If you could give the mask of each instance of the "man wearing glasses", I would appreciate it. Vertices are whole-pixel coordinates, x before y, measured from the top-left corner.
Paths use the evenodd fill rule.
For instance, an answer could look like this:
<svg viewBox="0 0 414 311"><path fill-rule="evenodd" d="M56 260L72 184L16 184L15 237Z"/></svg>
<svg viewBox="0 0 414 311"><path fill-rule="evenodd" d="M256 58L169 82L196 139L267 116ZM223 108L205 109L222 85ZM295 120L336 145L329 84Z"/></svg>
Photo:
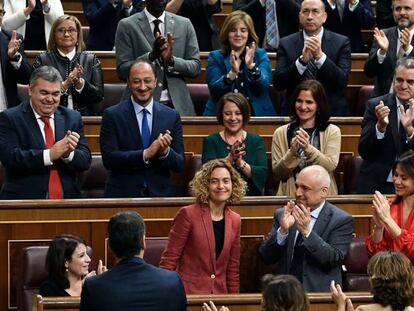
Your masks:
<svg viewBox="0 0 414 311"><path fill-rule="evenodd" d="M2 28L0 32L0 55L1 61L0 68L1 66L0 75L0 112L10 107L18 105L20 101L17 94L17 83L28 84L31 70L24 52L22 45L22 36L15 31L11 32L7 31ZM3 17L5 13L3 3L1 0L0 5L0 25L2 25Z"/></svg>
<svg viewBox="0 0 414 311"><path fill-rule="evenodd" d="M378 190L382 193L394 193L394 189L392 181L393 176L392 169L394 162L401 154L408 150L413 149L414 145L413 137L414 133L413 123L414 117L414 58L403 58L397 61L394 78L393 91L392 93L368 100L362 124L362 130L359 143L359 153L364 160L361 166L360 174L358 182L358 193L365 194L371 194Z"/></svg>

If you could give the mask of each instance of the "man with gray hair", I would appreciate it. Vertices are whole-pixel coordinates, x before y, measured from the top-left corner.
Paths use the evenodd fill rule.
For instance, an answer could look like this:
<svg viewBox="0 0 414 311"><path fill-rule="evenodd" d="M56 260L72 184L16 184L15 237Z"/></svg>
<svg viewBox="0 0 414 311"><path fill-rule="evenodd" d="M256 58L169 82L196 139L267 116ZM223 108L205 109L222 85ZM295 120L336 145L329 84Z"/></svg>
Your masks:
<svg viewBox="0 0 414 311"><path fill-rule="evenodd" d="M0 199L52 199L75 198L80 197L79 187L76 182L77 172L88 169L91 162L91 155L83 131L83 123L79 112L59 106L61 91L62 77L54 67L44 66L33 71L30 80L29 90L30 100L26 101L15 107L3 111L0 115L0 160L5 168L5 181L0 192Z"/></svg>
<svg viewBox="0 0 414 311"><path fill-rule="evenodd" d="M358 147L359 153L364 160L361 166L358 182L358 193L365 194L373 194L375 190L384 193L394 193L394 187L392 181L392 168L395 160L405 151L413 149L414 145L413 137L414 133L413 125L414 115L414 58L401 58L397 63L394 77L393 92L376 98L370 99L367 104L366 109L362 123L362 129Z"/></svg>
<svg viewBox="0 0 414 311"><path fill-rule="evenodd" d="M315 292L324 292L329 291L330 282L334 279L336 283L342 284L341 266L349 247L352 238L353 228L353 219L351 215L338 208L326 201L329 190L330 180L329 174L323 166L314 165L303 168L296 178L296 201L290 200L283 208L277 209L274 215L274 224L267 238L260 247L259 251L266 264L277 263L277 274L291 274L298 278L303 284L306 291Z"/></svg>

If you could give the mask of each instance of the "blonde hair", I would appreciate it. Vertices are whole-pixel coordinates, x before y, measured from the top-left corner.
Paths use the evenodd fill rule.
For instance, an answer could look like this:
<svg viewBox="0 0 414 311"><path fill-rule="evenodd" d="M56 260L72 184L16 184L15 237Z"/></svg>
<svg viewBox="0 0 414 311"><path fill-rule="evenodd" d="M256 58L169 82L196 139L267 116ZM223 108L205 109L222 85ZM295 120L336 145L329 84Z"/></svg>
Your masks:
<svg viewBox="0 0 414 311"><path fill-rule="evenodd" d="M86 47L83 38L82 26L79 20L74 16L65 14L56 19L53 24L51 28L51 29L48 42L48 50L49 52L53 51L57 49L55 37L57 29L64 21L69 20L73 21L75 23L77 31L77 43L76 52L79 53L83 51Z"/></svg>
<svg viewBox="0 0 414 311"><path fill-rule="evenodd" d="M240 10L237 10L230 13L226 18L221 28L219 36L219 40L221 44L221 49L223 54L227 54L230 52L229 33L233 27L235 27L239 22L243 22L246 26L248 30L248 39L245 45L248 45L253 42L255 42L257 46L259 40L257 35L255 31L254 24L250 15Z"/></svg>
<svg viewBox="0 0 414 311"><path fill-rule="evenodd" d="M235 204L239 202L245 196L247 184L240 175L226 160L222 159L214 159L204 164L201 168L195 175L193 179L190 183L190 186L192 194L195 198L197 203L208 203L209 197L209 187L211 175L214 169L219 168L226 168L229 172L231 177L232 187L232 193L230 197L225 203Z"/></svg>

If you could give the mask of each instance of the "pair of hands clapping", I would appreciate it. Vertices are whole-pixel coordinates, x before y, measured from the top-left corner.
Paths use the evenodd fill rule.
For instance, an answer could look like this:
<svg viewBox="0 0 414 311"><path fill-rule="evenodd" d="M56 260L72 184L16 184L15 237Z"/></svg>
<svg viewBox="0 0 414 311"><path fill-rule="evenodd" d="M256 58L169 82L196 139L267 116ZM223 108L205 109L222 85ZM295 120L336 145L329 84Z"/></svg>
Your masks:
<svg viewBox="0 0 414 311"><path fill-rule="evenodd" d="M149 159L155 157L156 155L161 156L165 156L167 153L170 146L172 142L172 138L171 133L168 129L164 134L160 133L157 139L154 140L148 148L144 150L144 157L145 159Z"/></svg>
<svg viewBox="0 0 414 311"><path fill-rule="evenodd" d="M245 63L248 69L253 69L255 66L254 60L254 56L256 48L256 46L255 42L252 42L250 46L246 46L245 48L246 52L245 57ZM230 64L232 68L231 71L232 73L237 74L240 70L240 68L242 60L240 56L240 54L233 50L231 50L230 57Z"/></svg>
<svg viewBox="0 0 414 311"><path fill-rule="evenodd" d="M406 112L403 105L399 105L400 115L400 121L407 135L407 136L411 136L414 130L413 128L414 112L414 102L411 98L409 101L409 108ZM377 125L378 130L383 133L386 129L389 123L389 119L390 109L389 107L385 105L383 101L379 101L381 102L375 107L375 114L378 120Z"/></svg>
<svg viewBox="0 0 414 311"><path fill-rule="evenodd" d="M308 133L302 128L300 128L296 131L296 135L293 138L291 142L291 146L290 149L292 154L297 154L297 153L300 147L302 150L306 150L307 149L309 145L310 137Z"/></svg>
<svg viewBox="0 0 414 311"><path fill-rule="evenodd" d="M163 59L163 61L168 63L171 62L172 58L173 44L174 42L173 37L171 33L167 33L167 37L160 35L162 34L157 33L157 36L153 44L153 48L151 53L150 54L150 60L153 61L157 59Z"/></svg>
<svg viewBox="0 0 414 311"><path fill-rule="evenodd" d="M311 212L309 207L305 207L302 203L295 204L291 199L284 208L280 222L280 234L287 234L290 227L295 223L298 230L302 236L306 236L309 232L310 228Z"/></svg>

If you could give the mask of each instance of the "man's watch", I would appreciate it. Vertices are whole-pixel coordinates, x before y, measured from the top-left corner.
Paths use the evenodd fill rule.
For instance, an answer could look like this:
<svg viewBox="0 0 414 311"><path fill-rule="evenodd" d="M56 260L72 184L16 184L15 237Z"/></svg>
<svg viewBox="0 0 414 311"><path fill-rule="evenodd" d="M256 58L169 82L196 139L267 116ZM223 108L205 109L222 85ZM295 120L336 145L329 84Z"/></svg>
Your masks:
<svg viewBox="0 0 414 311"><path fill-rule="evenodd" d="M300 57L298 59L299 63L304 66L307 66L307 64L308 63L304 62L303 57L301 54Z"/></svg>

